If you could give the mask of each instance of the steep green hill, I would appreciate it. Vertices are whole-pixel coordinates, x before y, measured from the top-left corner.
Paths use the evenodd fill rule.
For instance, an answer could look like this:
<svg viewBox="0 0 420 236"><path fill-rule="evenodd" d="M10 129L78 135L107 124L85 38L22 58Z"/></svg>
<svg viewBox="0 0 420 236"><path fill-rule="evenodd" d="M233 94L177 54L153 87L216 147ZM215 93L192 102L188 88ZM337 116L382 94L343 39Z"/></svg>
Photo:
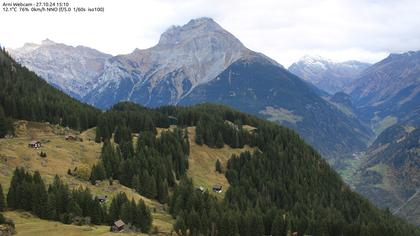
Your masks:
<svg viewBox="0 0 420 236"><path fill-rule="evenodd" d="M292 130L222 106L205 104L188 107L164 107L156 110L142 109L133 109L132 104L117 104L117 107L103 114L103 119L110 121L104 123L104 127L98 126L99 130L117 130L120 124L127 124L126 128L131 129L134 120L151 120L153 124L134 126L140 132L139 143L133 152L123 150L127 145L122 145L120 154L112 154L118 159L123 172L115 172L111 170L111 174L129 187L135 188L150 194L155 189L154 184L138 183L136 175L142 176L145 170L140 163L147 166L150 171L145 175L157 182L170 180L167 169L175 166L173 174L180 182L174 186L173 196L169 198L169 211L177 220L174 226L178 234L185 235L188 230L194 235L215 232L219 235L261 235L265 234L284 235L288 232L296 232L300 235L308 234L319 235L396 235L419 234L414 227L395 217L389 212L385 212L373 206L365 199L350 189L313 148L309 146ZM166 124L165 118L155 122L152 118L157 113L177 121L178 132L187 127L196 126L196 144L208 146L215 149L222 148L226 144L233 148L240 148L247 145L258 151L246 152L234 156L225 164L225 173L229 186L222 201L207 192L202 193L192 182L184 178L189 172L178 171L179 157L189 153L182 151L184 136L173 136L172 144L162 145L168 137L156 139L147 134L150 127ZM153 162L150 155L145 155L145 150L159 160L160 165ZM149 197L161 200L159 191ZM139 170L127 168L129 166L138 166ZM106 140L112 136L100 137ZM163 164L164 169L156 168ZM254 127L249 130L243 127ZM175 150L168 154L167 150Z"/></svg>
<svg viewBox="0 0 420 236"><path fill-rule="evenodd" d="M61 92L40 78L34 73L14 61L3 48L0 51L0 135L8 132L1 132L1 128L5 121L2 122L4 116L16 119L22 119L34 121L47 122L68 126L75 129L82 130L95 126L97 117L100 112L99 110L78 101Z"/></svg>
<svg viewBox="0 0 420 236"><path fill-rule="evenodd" d="M181 100L180 104L188 105L197 103L208 102L224 104L245 112L256 115L289 127L297 131L305 140L316 148L321 154L327 158L342 157L364 149L371 135L371 131L363 125L354 117L343 112L320 97L315 90L304 81L283 68L272 64L266 59L257 57L237 61L230 66L214 80L197 87L187 96Z"/></svg>

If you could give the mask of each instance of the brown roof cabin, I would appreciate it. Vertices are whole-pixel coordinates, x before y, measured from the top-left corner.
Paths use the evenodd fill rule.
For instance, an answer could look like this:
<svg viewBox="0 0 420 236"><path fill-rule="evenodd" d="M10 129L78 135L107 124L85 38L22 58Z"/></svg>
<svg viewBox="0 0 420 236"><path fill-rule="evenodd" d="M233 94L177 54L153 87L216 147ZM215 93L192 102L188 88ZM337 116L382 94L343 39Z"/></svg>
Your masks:
<svg viewBox="0 0 420 236"><path fill-rule="evenodd" d="M33 148L40 148L42 146L40 141L32 140L34 141L31 141L28 145L28 147Z"/></svg>
<svg viewBox="0 0 420 236"><path fill-rule="evenodd" d="M218 184L217 184L215 185L214 185L212 189L214 193L215 192L220 193L222 192L222 186Z"/></svg>
<svg viewBox="0 0 420 236"><path fill-rule="evenodd" d="M65 140L70 141L77 141L77 137L73 135L66 135L65 138Z"/></svg>
<svg viewBox="0 0 420 236"><path fill-rule="evenodd" d="M120 231L124 230L125 224L122 220L117 220L119 221L115 221L112 227L112 231L115 232L122 232Z"/></svg>

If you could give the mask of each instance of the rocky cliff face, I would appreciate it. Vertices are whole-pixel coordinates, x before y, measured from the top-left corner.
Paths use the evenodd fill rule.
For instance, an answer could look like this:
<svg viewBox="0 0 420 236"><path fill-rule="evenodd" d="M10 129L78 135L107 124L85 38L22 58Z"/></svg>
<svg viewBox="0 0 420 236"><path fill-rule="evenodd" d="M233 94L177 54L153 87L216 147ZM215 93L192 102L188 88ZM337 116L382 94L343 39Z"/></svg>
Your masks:
<svg viewBox="0 0 420 236"><path fill-rule="evenodd" d="M307 56L294 63L289 67L289 71L308 81L323 90L331 94L345 90L354 80L360 76L360 73L370 66L370 64L357 61L335 62L331 60L323 58L319 56Z"/></svg>
<svg viewBox="0 0 420 236"><path fill-rule="evenodd" d="M209 82L239 58L244 58L258 54L245 47L240 41L209 18L200 18L191 21L183 26L173 26L162 34L158 44L151 48L143 50L136 49L133 53L115 57L108 61L102 74L98 79L97 86L86 96L85 100L100 107L109 107L109 99L116 100L128 100L152 107L170 104L177 104L181 98L190 93L197 85Z"/></svg>
<svg viewBox="0 0 420 236"><path fill-rule="evenodd" d="M96 79L104 69L105 61L111 57L111 55L105 54L93 49L81 46L74 47L54 42L48 39L39 44L27 43L22 47L14 50L8 49L10 53L17 61L36 73L48 82L61 90L72 96L80 99L88 93L96 82Z"/></svg>

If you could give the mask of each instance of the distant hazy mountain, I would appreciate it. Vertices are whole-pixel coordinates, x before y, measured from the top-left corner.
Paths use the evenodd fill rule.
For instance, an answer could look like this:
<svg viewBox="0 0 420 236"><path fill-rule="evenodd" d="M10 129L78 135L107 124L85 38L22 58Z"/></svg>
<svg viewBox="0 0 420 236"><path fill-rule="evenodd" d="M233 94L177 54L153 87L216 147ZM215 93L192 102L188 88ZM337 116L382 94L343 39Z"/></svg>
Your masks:
<svg viewBox="0 0 420 236"><path fill-rule="evenodd" d="M372 123L378 133L391 125L405 120L412 111L420 108L420 51L412 52L413 51L401 54L392 54L383 60L373 65L363 72L360 78L353 82L352 86L347 91L351 96L359 112L361 118L366 121Z"/></svg>
<svg viewBox="0 0 420 236"><path fill-rule="evenodd" d="M342 91L354 80L360 76L360 73L370 66L370 64L357 61L335 62L331 60L323 58L319 56L310 56L306 55L297 62L293 63L288 69L293 73L310 82L319 88L331 94Z"/></svg>
<svg viewBox="0 0 420 236"><path fill-rule="evenodd" d="M102 65L103 69L97 72L97 77L86 77L83 73L77 75L82 77L75 79L75 83L85 85L87 89L80 93L82 100L101 108L107 108L120 101L130 101L151 107L173 104L190 104L208 102L226 104L286 125L295 129L310 143L316 147L326 157L337 157L364 149L371 134L369 129L361 124L355 117L349 116L336 107L321 98L323 92L289 72L276 62L262 54L252 51L244 46L240 41L210 18L200 18L192 20L183 26L173 26L162 34L157 45L151 48L142 50L136 49L132 53L108 58ZM28 65L44 64L44 60L38 61L37 57L23 57ZM61 74L61 67L49 67L46 74ZM40 67L33 67L37 73L45 71ZM63 55L57 52L47 55ZM69 57L81 57L76 54ZM54 65L60 62L50 62ZM59 86L66 87L65 83Z"/></svg>
<svg viewBox="0 0 420 236"><path fill-rule="evenodd" d="M81 46L74 47L63 44L57 43L47 39L40 44L27 43L22 47L14 50L8 49L9 53L20 63L35 72L49 83L70 95L79 99L86 95L96 83L96 79L103 70L105 62L112 55L105 54L93 49Z"/></svg>

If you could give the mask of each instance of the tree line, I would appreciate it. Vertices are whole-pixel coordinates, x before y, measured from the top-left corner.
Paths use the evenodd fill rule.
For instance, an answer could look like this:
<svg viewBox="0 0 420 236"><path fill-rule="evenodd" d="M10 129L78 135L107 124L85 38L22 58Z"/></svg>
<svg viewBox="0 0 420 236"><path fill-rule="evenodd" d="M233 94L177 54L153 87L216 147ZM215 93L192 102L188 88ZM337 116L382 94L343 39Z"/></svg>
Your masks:
<svg viewBox="0 0 420 236"><path fill-rule="evenodd" d="M121 184L134 189L141 194L149 198L156 199L162 203L168 202L169 190L175 186L176 180L184 176L188 168L189 143L188 139L188 135L185 129L176 128L170 131L162 131L158 138L156 127L169 128L169 123L168 116L130 103L122 103L113 107L113 108L100 116L96 141L102 140L103 144L100 161L92 168L91 176L90 180L94 183L98 180L113 179L118 179ZM132 133L138 133L138 138L134 139ZM104 123L100 120L110 121ZM132 140L136 140L135 145Z"/></svg>
<svg viewBox="0 0 420 236"><path fill-rule="evenodd" d="M13 126L11 126L11 119L22 119L41 122L48 122L70 127L79 130L83 130L95 126L97 122L97 117L101 112L97 109L82 103L74 99L50 85L34 73L14 61L4 49L0 49L0 137L4 137L8 133L13 133Z"/></svg>
<svg viewBox="0 0 420 236"><path fill-rule="evenodd" d="M185 179L181 180L169 202L171 214L176 218L175 231L181 235L291 235L295 233L301 235L420 235L419 230L400 219L394 216L389 212L378 209L362 197L350 189L313 148L306 144L299 136L289 129L236 112L221 106L205 104L189 108L177 107L160 108L165 114L177 117L179 126L201 126L203 133L209 132L215 134L214 130L221 132L224 125L240 124L256 127L254 133L250 134L249 145L255 146L257 151L253 153L245 152L238 156L234 156L228 161L225 174L230 185L222 202L209 194L196 189L191 180ZM200 121L205 121L206 125L200 125Z"/></svg>
<svg viewBox="0 0 420 236"><path fill-rule="evenodd" d="M32 174L23 168L15 168L7 196L7 208L14 210L18 209L31 212L42 219L46 219L59 221L65 224L105 224L112 225L116 220L121 219L139 231L146 232L150 230L152 223L152 218L150 210L142 200L135 202L132 198L131 202L124 193L119 193L113 198L109 208L105 204L101 204L97 197L93 195L88 188L71 189L56 175L53 181L47 188L38 171L36 171ZM6 203L1 190L0 193L0 209L5 209Z"/></svg>
<svg viewBox="0 0 420 236"><path fill-rule="evenodd" d="M103 145L99 162L92 168L91 177L92 184L97 180L114 179L118 179L121 184L134 189L141 194L149 198L156 199L163 203L167 202L169 193L169 188L175 186L176 180L185 175L188 168L188 160L189 150L188 137L186 131L181 129L175 129L171 131L162 132L158 138L153 132L143 132L140 134L135 148L134 148L131 136L127 139L120 139L116 134L114 137L119 143L114 146L109 140L105 140Z"/></svg>

